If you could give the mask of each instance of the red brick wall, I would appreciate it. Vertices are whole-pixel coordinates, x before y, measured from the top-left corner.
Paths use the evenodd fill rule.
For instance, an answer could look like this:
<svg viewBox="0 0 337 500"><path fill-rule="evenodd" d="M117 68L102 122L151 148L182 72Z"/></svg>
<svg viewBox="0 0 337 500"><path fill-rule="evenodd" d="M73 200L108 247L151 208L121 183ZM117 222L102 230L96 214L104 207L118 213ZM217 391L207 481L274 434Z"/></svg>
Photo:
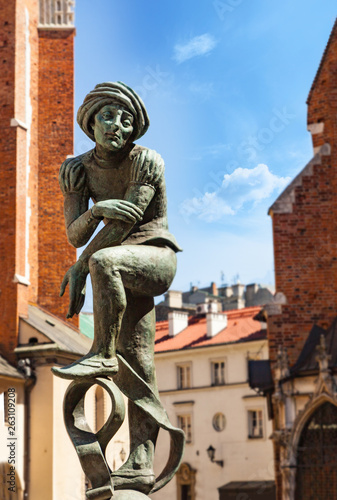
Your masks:
<svg viewBox="0 0 337 500"><path fill-rule="evenodd" d="M269 354L272 362L276 360L278 347L286 347L291 365L297 360L310 331L314 323L326 329L337 315L337 25L336 23L308 98L308 125L324 124L324 128L313 135L313 147L318 148L326 144L330 145L330 154L321 156L320 161L307 170L292 191L292 203L283 206L277 201L272 207L276 292L282 292L285 296L287 303L281 306L281 311L268 317ZM278 500L283 499L281 472L279 464L280 452L279 444L274 442L275 468ZM280 428L276 418L273 429Z"/></svg>
<svg viewBox="0 0 337 500"><path fill-rule="evenodd" d="M34 206L37 162L36 145L37 128L34 124L34 106L36 120L37 60L38 56L37 35L37 0L19 0L12 2L0 0L0 40L1 62L0 85L1 129L0 146L2 162L0 173L2 216L0 222L0 259L1 263L0 280L1 313L0 336L0 350L7 358L14 359L13 350L17 343L18 315L27 313L28 296L34 297L34 283L36 291L37 275L37 265L29 277L26 265L27 256L34 265L34 255L37 262L37 249L33 238L27 238L27 190ZM30 136L25 128L11 126L11 119L17 119L29 126L27 108L29 85L33 116L33 121ZM20 283L14 283L14 275L20 275L29 279L33 285L28 287ZM31 74L27 80L26 73Z"/></svg>
<svg viewBox="0 0 337 500"><path fill-rule="evenodd" d="M1 67L0 76L0 107L1 111L0 130L0 145L1 157L0 180L0 199L1 207L0 230L1 237L0 248L0 303L1 310L0 333L0 348L1 352L8 347L14 347L11 336L8 332L16 332L17 326L16 312L17 308L17 286L13 282L15 271L15 242L16 238L15 231L16 207L16 156L17 136L15 128L10 127L10 121L14 116L15 55L15 3L2 1L0 5L0 63Z"/></svg>
<svg viewBox="0 0 337 500"><path fill-rule="evenodd" d="M38 295L38 303L54 314L65 319L68 307L68 295L60 300L59 293L60 285L65 272L76 261L76 251L67 242L64 224L63 209L63 197L58 184L58 172L61 164L68 155L73 153L73 116L74 112L73 97L74 76L73 71L74 29L65 29L51 30L39 29L39 90L38 94L39 104L39 173L38 196L39 209L38 228L39 266ZM75 317L71 322L77 326L78 321Z"/></svg>
<svg viewBox="0 0 337 500"><path fill-rule="evenodd" d="M276 290L286 296L287 304L282 307L282 315L270 317L268 322L271 360L275 360L278 346L282 346L287 348L291 365L296 361L310 330L315 323L326 329L337 314L337 229L336 225L337 213L336 199L337 187L337 164L333 148L331 156L322 156L322 164L314 166L312 175L303 177L302 185L295 188L295 200L292 213L274 213L273 218L274 249Z"/></svg>
<svg viewBox="0 0 337 500"><path fill-rule="evenodd" d="M60 283L65 272L76 259L76 252L67 244L63 219L63 201L57 180L58 170L65 157L73 152L73 49L74 29L62 30L38 30L38 0L0 0L0 93L1 127L0 142L1 159L0 180L0 199L2 210L0 221L0 311L1 315L0 330L0 353L11 360L15 359L13 351L17 344L19 315L27 315L28 302L38 303L61 318L65 318L67 307L67 298L60 299L58 295ZM30 286L13 282L15 274L29 279ZM20 121L29 128L10 126L13 118ZM71 322L77 326L77 318Z"/></svg>
<svg viewBox="0 0 337 500"><path fill-rule="evenodd" d="M328 42L328 43L307 101L308 107L308 125L324 121L324 132L313 135L313 145L316 147L328 142L335 145L337 141L336 117L337 101L337 19Z"/></svg>
<svg viewBox="0 0 337 500"><path fill-rule="evenodd" d="M311 328L315 323L324 328L328 327L337 314L337 154L337 25L334 30L308 100L308 124L324 122L324 131L313 136L314 148L329 143L331 147L331 154L322 156L321 163L313 166L311 175L304 175L300 184L294 188L294 199L291 213L284 213L278 209L273 215L273 229L276 291L284 293L287 300L287 305L282 306L282 314L270 317L268 321L268 329L270 345L270 359L275 360L277 350L280 345L287 348L291 365L295 362L301 350Z"/></svg>

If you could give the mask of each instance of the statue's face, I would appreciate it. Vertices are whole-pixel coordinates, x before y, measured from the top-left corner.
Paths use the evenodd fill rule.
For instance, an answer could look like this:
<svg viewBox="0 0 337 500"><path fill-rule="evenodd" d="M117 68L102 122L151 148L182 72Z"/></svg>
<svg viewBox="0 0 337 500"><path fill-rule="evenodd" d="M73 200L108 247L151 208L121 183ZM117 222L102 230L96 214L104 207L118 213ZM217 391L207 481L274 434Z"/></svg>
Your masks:
<svg viewBox="0 0 337 500"><path fill-rule="evenodd" d="M111 104L103 107L101 109L95 116L94 122L92 126L96 143L105 149L114 152L121 150L125 146L133 131L133 116L124 108L120 105Z"/></svg>

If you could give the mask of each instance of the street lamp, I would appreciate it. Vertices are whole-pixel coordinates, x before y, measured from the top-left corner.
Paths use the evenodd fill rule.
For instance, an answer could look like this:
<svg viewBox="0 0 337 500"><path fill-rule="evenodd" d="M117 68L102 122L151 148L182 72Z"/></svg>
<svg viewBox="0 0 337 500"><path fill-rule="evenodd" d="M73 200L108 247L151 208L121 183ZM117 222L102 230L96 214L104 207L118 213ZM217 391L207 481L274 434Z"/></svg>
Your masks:
<svg viewBox="0 0 337 500"><path fill-rule="evenodd" d="M222 467L224 466L224 464L223 460L215 460L215 449L211 444L206 451L211 461L212 462L217 464Z"/></svg>

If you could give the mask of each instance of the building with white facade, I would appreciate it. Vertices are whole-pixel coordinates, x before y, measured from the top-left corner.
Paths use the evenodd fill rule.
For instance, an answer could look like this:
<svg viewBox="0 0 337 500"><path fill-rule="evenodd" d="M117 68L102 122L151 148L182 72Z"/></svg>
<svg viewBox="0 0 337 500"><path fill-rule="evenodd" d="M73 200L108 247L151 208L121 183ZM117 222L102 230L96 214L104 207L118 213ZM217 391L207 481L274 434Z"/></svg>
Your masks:
<svg viewBox="0 0 337 500"><path fill-rule="evenodd" d="M155 354L158 383L161 399L171 421L186 432L186 446L182 465L175 478L160 493L153 495L153 499L202 500L234 499L275 499L273 451L271 439L272 425L268 417L267 400L248 386L248 361L268 359L268 348L265 323L258 321L259 306L220 313L211 312L188 318L188 313L178 311L169 313L169 320L157 323ZM158 470L165 461L168 444L166 436L160 434L156 453Z"/></svg>

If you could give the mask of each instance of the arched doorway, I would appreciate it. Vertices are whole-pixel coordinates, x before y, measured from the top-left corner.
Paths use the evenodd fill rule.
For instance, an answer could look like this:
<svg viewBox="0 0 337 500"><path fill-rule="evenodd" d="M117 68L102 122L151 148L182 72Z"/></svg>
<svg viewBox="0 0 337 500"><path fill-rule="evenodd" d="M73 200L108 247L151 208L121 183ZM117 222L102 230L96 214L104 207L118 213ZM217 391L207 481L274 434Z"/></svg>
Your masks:
<svg viewBox="0 0 337 500"><path fill-rule="evenodd" d="M176 475L177 481L177 500L195 500L195 477L196 471L187 463L182 463Z"/></svg>
<svg viewBox="0 0 337 500"><path fill-rule="evenodd" d="M308 420L304 427L299 440L297 451L297 466L296 481L295 500L337 500L337 407L329 402L325 402L317 408Z"/></svg>

